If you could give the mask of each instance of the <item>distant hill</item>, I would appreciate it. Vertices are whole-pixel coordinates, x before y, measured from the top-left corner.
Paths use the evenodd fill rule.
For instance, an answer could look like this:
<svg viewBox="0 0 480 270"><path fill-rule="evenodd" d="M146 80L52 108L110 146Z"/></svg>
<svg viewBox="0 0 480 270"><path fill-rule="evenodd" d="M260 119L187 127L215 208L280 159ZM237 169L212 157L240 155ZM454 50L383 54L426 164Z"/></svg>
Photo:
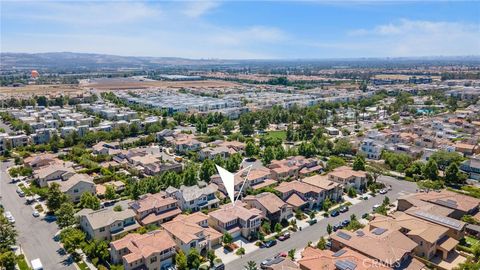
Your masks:
<svg viewBox="0 0 480 270"><path fill-rule="evenodd" d="M427 65L476 65L480 64L480 56L438 57L415 57L393 58L361 58L339 59L289 59L267 60L257 60L253 59L247 60L203 59L191 59L172 57L138 57L88 53L57 52L45 53L0 53L0 71L25 70L35 69L50 72L81 72L110 71L144 69L202 67L206 68L215 67L230 67L234 66L249 67L264 67L271 68L299 66L305 66L321 68L342 67L393 67Z"/></svg>
<svg viewBox="0 0 480 270"><path fill-rule="evenodd" d="M19 70L28 69L51 70L82 70L123 69L135 69L156 68L170 66L190 66L213 65L225 65L234 64L234 61L224 60L196 60L172 57L142 57L122 56L101 54L85 53L59 52L53 52L49 53L0 53L0 70Z"/></svg>

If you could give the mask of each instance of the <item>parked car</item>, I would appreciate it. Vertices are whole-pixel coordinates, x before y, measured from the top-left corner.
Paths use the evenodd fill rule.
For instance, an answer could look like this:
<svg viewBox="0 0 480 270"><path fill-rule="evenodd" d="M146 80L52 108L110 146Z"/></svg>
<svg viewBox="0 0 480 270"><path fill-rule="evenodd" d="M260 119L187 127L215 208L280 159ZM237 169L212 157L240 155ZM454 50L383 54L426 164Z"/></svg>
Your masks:
<svg viewBox="0 0 480 270"><path fill-rule="evenodd" d="M334 217L339 215L339 212L337 210L333 210L330 214L331 217Z"/></svg>
<svg viewBox="0 0 480 270"><path fill-rule="evenodd" d="M372 207L373 211L377 210L381 205L379 204L377 204Z"/></svg>
<svg viewBox="0 0 480 270"><path fill-rule="evenodd" d="M381 194L386 194L387 192L387 190L386 189L382 189L378 192Z"/></svg>
<svg viewBox="0 0 480 270"><path fill-rule="evenodd" d="M309 225L313 225L317 223L317 219L312 219L308 221Z"/></svg>
<svg viewBox="0 0 480 270"><path fill-rule="evenodd" d="M363 200L367 200L370 198L366 195L365 195L361 197Z"/></svg>
<svg viewBox="0 0 480 270"><path fill-rule="evenodd" d="M288 256L288 253L286 252L282 252L278 253L276 256L275 254L275 258L280 257L284 257L284 258Z"/></svg>
<svg viewBox="0 0 480 270"><path fill-rule="evenodd" d="M264 242L263 247L265 248L269 248L277 244L277 241L275 240L271 240Z"/></svg>
<svg viewBox="0 0 480 270"><path fill-rule="evenodd" d="M334 225L333 227L333 231L336 232L338 230L342 228L337 225Z"/></svg>
<svg viewBox="0 0 480 270"><path fill-rule="evenodd" d="M15 219L11 213L10 211L6 211L4 214L4 217L11 223L15 223Z"/></svg>
<svg viewBox="0 0 480 270"><path fill-rule="evenodd" d="M350 224L350 220L346 219L347 220L342 221L342 226L344 226L344 227L349 225Z"/></svg>
<svg viewBox="0 0 480 270"><path fill-rule="evenodd" d="M279 256L275 256L275 257L267 259L261 262L260 267L263 269L268 269L271 265L279 263L284 260L284 258Z"/></svg>
<svg viewBox="0 0 480 270"><path fill-rule="evenodd" d="M32 213L33 216L35 217L39 217L40 215L38 211L36 210L35 209Z"/></svg>
<svg viewBox="0 0 480 270"><path fill-rule="evenodd" d="M287 232L285 233L278 238L278 240L283 241L284 241L290 238L290 234L291 233Z"/></svg>
<svg viewBox="0 0 480 270"><path fill-rule="evenodd" d="M370 215L368 213L364 213L362 216L363 219L365 219Z"/></svg>
<svg viewBox="0 0 480 270"><path fill-rule="evenodd" d="M341 208L340 206L339 212L344 213L348 211L349 210L348 206L342 206Z"/></svg>

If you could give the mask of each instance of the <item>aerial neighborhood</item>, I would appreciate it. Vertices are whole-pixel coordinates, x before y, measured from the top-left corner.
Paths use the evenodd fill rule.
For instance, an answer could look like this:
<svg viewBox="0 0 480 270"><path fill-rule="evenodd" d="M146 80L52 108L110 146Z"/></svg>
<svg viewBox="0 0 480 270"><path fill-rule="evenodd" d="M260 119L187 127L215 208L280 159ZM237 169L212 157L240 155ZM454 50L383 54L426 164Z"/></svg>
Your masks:
<svg viewBox="0 0 480 270"><path fill-rule="evenodd" d="M138 75L123 73L101 78L79 76L74 91L65 84L44 84L52 90L35 91L39 78L31 77L25 86L2 86L0 117L2 244L0 263L2 269L33 269L41 262L44 269L182 270L193 269L374 270L479 269L480 247L480 80L464 74L476 74L465 65L460 73L447 64L430 65L421 73L413 67L387 70L380 67L339 69L319 67L306 76L284 74L259 66L256 72L199 70L194 73L179 71L177 76ZM226 183L217 166L233 174L233 183ZM56 79L46 74L48 80Z"/></svg>

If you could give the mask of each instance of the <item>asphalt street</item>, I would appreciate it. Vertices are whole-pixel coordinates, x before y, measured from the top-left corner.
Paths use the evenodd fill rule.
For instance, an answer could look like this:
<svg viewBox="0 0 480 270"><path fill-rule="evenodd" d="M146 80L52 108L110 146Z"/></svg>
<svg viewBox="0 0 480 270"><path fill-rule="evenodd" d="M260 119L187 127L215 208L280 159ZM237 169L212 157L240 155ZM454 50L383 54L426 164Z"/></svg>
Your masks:
<svg viewBox="0 0 480 270"><path fill-rule="evenodd" d="M286 252L292 249L299 250L305 248L309 241L315 242L319 240L322 236L327 234L327 224L335 225L346 219L349 219L351 214L355 214L359 218L365 213L370 213L374 204L381 204L385 197L387 195L392 203L400 196L416 192L417 187L415 183L395 179L395 178L384 176L382 176L377 180L393 187L386 195L378 195L370 199L351 206L348 212L342 213L336 217L330 217L320 220L315 225L304 228L302 231L298 231L292 234L290 239L283 242L278 241L276 245L270 248L257 250L231 262L226 265L226 269L239 270L244 268L248 261L255 261L259 267L262 261L275 255L281 252Z"/></svg>
<svg viewBox="0 0 480 270"><path fill-rule="evenodd" d="M59 243L54 241L53 238L58 229L56 222L48 222L32 216L33 207L25 204L25 199L18 196L16 192L16 185L10 183L10 178L5 170L13 163L0 162L0 200L6 211L10 211L16 220L15 227L18 233L17 244L22 248L27 260L30 261L39 257L45 270L76 269L69 259L67 255L62 255L63 253Z"/></svg>

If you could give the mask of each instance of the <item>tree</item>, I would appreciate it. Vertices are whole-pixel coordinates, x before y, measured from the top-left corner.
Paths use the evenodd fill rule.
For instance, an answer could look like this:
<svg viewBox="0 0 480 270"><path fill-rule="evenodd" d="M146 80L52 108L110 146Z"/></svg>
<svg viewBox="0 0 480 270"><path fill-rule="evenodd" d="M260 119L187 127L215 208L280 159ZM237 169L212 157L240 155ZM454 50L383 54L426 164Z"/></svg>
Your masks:
<svg viewBox="0 0 480 270"><path fill-rule="evenodd" d="M323 200L322 207L323 211L327 212L329 210L333 203L332 203L330 198L327 197L324 201Z"/></svg>
<svg viewBox="0 0 480 270"><path fill-rule="evenodd" d="M210 182L210 177L216 173L216 170L215 165L213 161L209 159L205 159L202 164L200 170L200 179L206 182Z"/></svg>
<svg viewBox="0 0 480 270"><path fill-rule="evenodd" d="M195 168L196 167L192 164L189 164L183 174L183 184L187 186L192 186L197 185L198 180L197 175Z"/></svg>
<svg viewBox="0 0 480 270"><path fill-rule="evenodd" d="M109 255L108 245L105 241L101 240L94 239L94 240L88 242L83 248L83 250L87 256L91 259L97 258L100 262L105 262L109 259L110 253Z"/></svg>
<svg viewBox="0 0 480 270"><path fill-rule="evenodd" d="M232 243L233 242L233 238L232 235L227 232L225 232L223 236L223 240L222 238L223 243L227 245Z"/></svg>
<svg viewBox="0 0 480 270"><path fill-rule="evenodd" d="M264 165L268 165L274 158L274 148L271 146L269 146L265 148L263 155L262 162Z"/></svg>
<svg viewBox="0 0 480 270"><path fill-rule="evenodd" d="M209 262L209 266L212 267L214 266L214 264L216 256L214 251L212 250L208 250L207 253L207 258Z"/></svg>
<svg viewBox="0 0 480 270"><path fill-rule="evenodd" d="M177 253L175 257L175 262L178 270L186 270L190 269L188 267L187 258L183 251L180 249Z"/></svg>
<svg viewBox="0 0 480 270"><path fill-rule="evenodd" d="M80 206L83 208L88 208L94 210L98 210L100 207L100 200L94 195L89 192L85 192L81 195L80 202Z"/></svg>
<svg viewBox="0 0 480 270"><path fill-rule="evenodd" d="M54 213L57 217L57 223L60 228L64 228L75 224L76 223L76 219L74 215L75 213L74 207L72 203L63 203L59 209Z"/></svg>
<svg viewBox="0 0 480 270"><path fill-rule="evenodd" d="M85 233L78 229L70 227L66 227L68 228L63 229L60 234L60 240L61 242L64 246L65 250L70 253L74 253L76 249L77 249L82 245L86 238Z"/></svg>
<svg viewBox="0 0 480 270"><path fill-rule="evenodd" d="M3 214L2 214L0 222L0 251L9 249L12 245L15 245L16 241L17 233L15 229L12 224L7 221L3 216Z"/></svg>
<svg viewBox="0 0 480 270"><path fill-rule="evenodd" d="M115 199L117 195L115 189L112 185L106 185L105 196L106 199L109 200L113 200Z"/></svg>
<svg viewBox="0 0 480 270"><path fill-rule="evenodd" d="M0 253L0 269L13 270L17 268L15 268L16 262L16 257L14 252L7 250L9 251L1 252Z"/></svg>
<svg viewBox="0 0 480 270"><path fill-rule="evenodd" d="M326 248L326 241L322 236L316 246L317 248L321 250L325 250Z"/></svg>
<svg viewBox="0 0 480 270"><path fill-rule="evenodd" d="M454 184L462 184L466 182L467 176L459 170L458 164L456 163L451 163L447 168L445 172L445 180L447 183Z"/></svg>
<svg viewBox="0 0 480 270"><path fill-rule="evenodd" d="M365 169L365 158L361 155L357 155L353 163L353 170L360 171L360 170L364 171Z"/></svg>
<svg viewBox="0 0 480 270"><path fill-rule="evenodd" d="M347 195L351 198L352 198L356 197L357 193L355 188L353 187L349 187L348 190Z"/></svg>
<svg viewBox="0 0 480 270"><path fill-rule="evenodd" d="M346 163L344 159L340 157L334 156L332 156L328 159L326 168L329 172L330 171L334 169L345 165Z"/></svg>
<svg viewBox="0 0 480 270"><path fill-rule="evenodd" d="M436 161L432 159L429 159L429 160L425 166L424 165L423 172L422 171L424 178L435 181L436 180L438 179L438 167Z"/></svg>
<svg viewBox="0 0 480 270"><path fill-rule="evenodd" d="M244 135L252 135L254 132L254 124L255 120L250 113L245 113L240 116L239 121L240 132Z"/></svg>
<svg viewBox="0 0 480 270"><path fill-rule="evenodd" d="M388 196L387 195L384 199L382 204L385 206L388 206L390 204L390 200Z"/></svg>
<svg viewBox="0 0 480 270"><path fill-rule="evenodd" d="M257 270L258 268L255 262L253 261L248 261L246 266L244 266L244 270Z"/></svg>
<svg viewBox="0 0 480 270"><path fill-rule="evenodd" d="M191 269L198 269L201 263L201 257L196 248L190 248L189 252L187 256L187 264L190 270Z"/></svg>
<svg viewBox="0 0 480 270"><path fill-rule="evenodd" d="M327 229L327 233L330 235L332 233L333 229L331 224L327 224L327 228L325 229Z"/></svg>
<svg viewBox="0 0 480 270"><path fill-rule="evenodd" d="M253 141L248 141L245 148L245 153L247 157L251 157L255 156L258 152L258 148Z"/></svg>
<svg viewBox="0 0 480 270"><path fill-rule="evenodd" d="M348 139L344 138L340 138L335 144L334 148L334 152L337 154L341 154L345 155L346 154L350 154L352 151L352 146Z"/></svg>
<svg viewBox="0 0 480 270"><path fill-rule="evenodd" d="M397 114L395 114L391 116L391 120L395 122L396 123L400 120L400 116L397 112Z"/></svg>
<svg viewBox="0 0 480 270"><path fill-rule="evenodd" d="M296 251L296 249L292 249L288 251L288 257L293 260L294 260Z"/></svg>
<svg viewBox="0 0 480 270"><path fill-rule="evenodd" d="M234 122L229 120L225 120L222 124L222 128L223 128L225 134L230 134L233 129L235 128L235 126Z"/></svg>
<svg viewBox="0 0 480 270"><path fill-rule="evenodd" d="M50 211L54 212L59 209L62 204L68 201L68 197L60 190L60 185L57 183L51 183L48 190L47 200L46 204L49 210Z"/></svg>
<svg viewBox="0 0 480 270"><path fill-rule="evenodd" d="M274 227L276 233L278 234L279 233L282 231L282 227L280 223L276 223L275 225L275 229Z"/></svg>
<svg viewBox="0 0 480 270"><path fill-rule="evenodd" d="M280 146L275 147L275 159L277 160L281 160L285 158L286 156L286 152L283 146L282 145L278 145Z"/></svg>

